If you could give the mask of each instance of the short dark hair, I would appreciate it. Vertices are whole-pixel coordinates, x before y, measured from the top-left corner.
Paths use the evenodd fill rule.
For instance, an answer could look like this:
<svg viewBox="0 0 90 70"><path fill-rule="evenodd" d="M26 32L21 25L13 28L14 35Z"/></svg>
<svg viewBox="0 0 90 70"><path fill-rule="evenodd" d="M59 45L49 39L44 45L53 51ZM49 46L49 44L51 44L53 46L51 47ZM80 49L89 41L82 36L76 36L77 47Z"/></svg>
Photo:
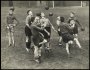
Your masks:
<svg viewBox="0 0 90 70"><path fill-rule="evenodd" d="M37 13L36 12L36 16L42 17L41 16L41 12Z"/></svg>
<svg viewBox="0 0 90 70"><path fill-rule="evenodd" d="M14 11L16 9L14 7L10 7L10 10Z"/></svg>
<svg viewBox="0 0 90 70"><path fill-rule="evenodd" d="M61 22L64 22L65 18L64 17L60 17Z"/></svg>
<svg viewBox="0 0 90 70"><path fill-rule="evenodd" d="M27 10L27 14L29 14L29 11L32 11L30 10Z"/></svg>
<svg viewBox="0 0 90 70"><path fill-rule="evenodd" d="M75 15L75 13L71 11L71 13Z"/></svg>

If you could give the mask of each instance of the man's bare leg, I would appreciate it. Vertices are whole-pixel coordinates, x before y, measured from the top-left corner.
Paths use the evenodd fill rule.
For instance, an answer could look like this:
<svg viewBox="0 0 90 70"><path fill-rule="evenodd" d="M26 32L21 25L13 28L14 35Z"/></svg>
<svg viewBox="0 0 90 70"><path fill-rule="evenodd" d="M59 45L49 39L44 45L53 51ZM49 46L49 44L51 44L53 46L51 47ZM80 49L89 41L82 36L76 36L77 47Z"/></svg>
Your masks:
<svg viewBox="0 0 90 70"><path fill-rule="evenodd" d="M59 38L59 45L63 45L61 43L62 39L61 35Z"/></svg>
<svg viewBox="0 0 90 70"><path fill-rule="evenodd" d="M12 31L11 33L11 37L13 45L14 46L15 46L14 35Z"/></svg>
<svg viewBox="0 0 90 70"><path fill-rule="evenodd" d="M68 56L70 54L69 49L69 43L66 43L66 49Z"/></svg>
<svg viewBox="0 0 90 70"><path fill-rule="evenodd" d="M11 32L8 32L8 33L9 45L10 47L12 45L11 42L12 44L11 39Z"/></svg>
<svg viewBox="0 0 90 70"><path fill-rule="evenodd" d="M78 39L79 38L74 38L74 40L80 49L82 48L82 47Z"/></svg>
<svg viewBox="0 0 90 70"><path fill-rule="evenodd" d="M38 46L35 46L34 44L34 58L37 63L41 63L40 62L39 58L41 54L41 50L39 50Z"/></svg>
<svg viewBox="0 0 90 70"><path fill-rule="evenodd" d="M41 52L42 48L41 46L38 50L39 56L39 62L41 62Z"/></svg>
<svg viewBox="0 0 90 70"><path fill-rule="evenodd" d="M28 53L30 49L28 48L29 44L28 42L29 40L28 36L26 36L26 49Z"/></svg>

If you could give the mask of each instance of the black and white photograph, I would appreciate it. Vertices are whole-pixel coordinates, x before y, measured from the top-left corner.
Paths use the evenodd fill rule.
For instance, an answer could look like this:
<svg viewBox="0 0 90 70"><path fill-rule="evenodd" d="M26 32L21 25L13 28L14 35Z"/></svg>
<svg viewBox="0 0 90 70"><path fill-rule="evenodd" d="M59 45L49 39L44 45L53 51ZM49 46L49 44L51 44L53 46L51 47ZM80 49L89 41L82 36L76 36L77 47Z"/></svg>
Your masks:
<svg viewBox="0 0 90 70"><path fill-rule="evenodd" d="M89 1L78 0L76 1L63 1L65 0L58 1L52 0L46 1L38 0L34 1L24 0L15 0L17 1L11 0L1 1L1 2L1 69L89 69Z"/></svg>

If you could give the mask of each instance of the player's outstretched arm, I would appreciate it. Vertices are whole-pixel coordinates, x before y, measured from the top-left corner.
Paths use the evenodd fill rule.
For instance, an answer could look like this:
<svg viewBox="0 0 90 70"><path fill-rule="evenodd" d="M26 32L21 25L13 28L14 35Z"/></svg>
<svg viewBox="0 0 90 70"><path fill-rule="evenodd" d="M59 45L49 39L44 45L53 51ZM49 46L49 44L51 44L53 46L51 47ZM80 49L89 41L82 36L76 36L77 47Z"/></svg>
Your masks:
<svg viewBox="0 0 90 70"><path fill-rule="evenodd" d="M30 18L26 17L26 24L28 27L29 28L30 28L29 23L28 25L29 21L29 19Z"/></svg>
<svg viewBox="0 0 90 70"><path fill-rule="evenodd" d="M84 31L85 30L83 26L82 27L82 23L81 25L80 23L77 19L76 21L79 25L81 27L81 31Z"/></svg>
<svg viewBox="0 0 90 70"><path fill-rule="evenodd" d="M76 22L80 25L78 26L82 27L81 23L76 19Z"/></svg>
<svg viewBox="0 0 90 70"><path fill-rule="evenodd" d="M45 28L44 30L49 36L50 34Z"/></svg>
<svg viewBox="0 0 90 70"><path fill-rule="evenodd" d="M39 27L36 25L32 25L31 28L33 28L37 30L37 31L41 31L45 29L40 27Z"/></svg>
<svg viewBox="0 0 90 70"><path fill-rule="evenodd" d="M9 24L8 15L6 18L6 29L9 29Z"/></svg>
<svg viewBox="0 0 90 70"><path fill-rule="evenodd" d="M56 31L53 25L52 25L50 21L49 22L52 28L56 33L57 31L57 29Z"/></svg>

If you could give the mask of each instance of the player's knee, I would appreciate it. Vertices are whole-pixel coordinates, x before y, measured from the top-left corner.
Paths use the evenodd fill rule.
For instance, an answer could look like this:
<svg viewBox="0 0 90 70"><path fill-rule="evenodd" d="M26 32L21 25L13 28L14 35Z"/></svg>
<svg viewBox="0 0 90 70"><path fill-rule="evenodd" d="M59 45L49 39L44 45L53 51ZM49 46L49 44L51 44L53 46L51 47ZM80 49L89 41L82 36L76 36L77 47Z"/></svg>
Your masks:
<svg viewBox="0 0 90 70"><path fill-rule="evenodd" d="M29 38L27 36L26 38L26 42L29 42Z"/></svg>
<svg viewBox="0 0 90 70"><path fill-rule="evenodd" d="M67 43L72 44L73 44L73 41L70 41Z"/></svg>
<svg viewBox="0 0 90 70"><path fill-rule="evenodd" d="M76 37L79 35L75 34Z"/></svg>
<svg viewBox="0 0 90 70"><path fill-rule="evenodd" d="M78 38L74 38L74 41L78 40L76 39Z"/></svg>
<svg viewBox="0 0 90 70"><path fill-rule="evenodd" d="M47 40L46 39L43 40L46 44Z"/></svg>
<svg viewBox="0 0 90 70"><path fill-rule="evenodd" d="M34 58L38 58L39 57L38 54L38 47L36 46L34 46L35 50L34 51Z"/></svg>
<svg viewBox="0 0 90 70"><path fill-rule="evenodd" d="M74 37L77 38L79 36L76 34L74 34Z"/></svg>

